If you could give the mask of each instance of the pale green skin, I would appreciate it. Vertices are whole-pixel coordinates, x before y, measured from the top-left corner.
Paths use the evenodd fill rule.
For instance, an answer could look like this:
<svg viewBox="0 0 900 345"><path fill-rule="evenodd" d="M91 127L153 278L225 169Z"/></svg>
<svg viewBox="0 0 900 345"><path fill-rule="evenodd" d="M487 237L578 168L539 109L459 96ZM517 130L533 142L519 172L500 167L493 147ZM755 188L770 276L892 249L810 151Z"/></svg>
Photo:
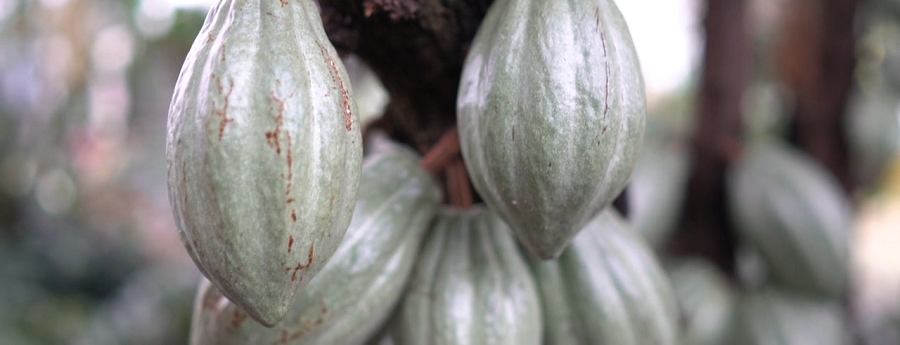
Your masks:
<svg viewBox="0 0 900 345"><path fill-rule="evenodd" d="M835 298L842 296L847 287L851 262L850 247L851 208L835 179L817 161L781 143L760 141L746 147L742 157L729 171L727 184L731 211L740 237L758 250L765 263L772 278L785 286Z"/></svg>
<svg viewBox="0 0 900 345"><path fill-rule="evenodd" d="M182 241L199 269L226 296L262 324L273 325L283 318L290 301L325 264L337 248L349 223L357 193L362 157L360 127L346 72L325 34L314 1L239 0L222 0L211 10L182 68L169 110L167 148L168 183L170 199Z"/></svg>
<svg viewBox="0 0 900 345"><path fill-rule="evenodd" d="M677 225L685 199L685 195L689 170L689 155L680 147L666 147L659 144L649 143L644 145L641 154L637 160L631 177L627 195L628 200L629 220L632 225L652 247L659 247L666 241Z"/></svg>
<svg viewBox="0 0 900 345"><path fill-rule="evenodd" d="M643 345L649 344L662 345L679 343L677 304L666 276L657 260L646 245L613 209L608 209L588 223L558 259L550 261L533 258L531 262L534 275L540 289L544 318L544 344Z"/></svg>
<svg viewBox="0 0 900 345"><path fill-rule="evenodd" d="M750 292L742 298L736 310L733 338L728 344L745 345L843 345L852 343L849 334L840 303L836 300L818 299L813 296L792 293L771 288L766 288L759 291Z"/></svg>
<svg viewBox="0 0 900 345"><path fill-rule="evenodd" d="M900 151L900 90L896 90L882 83L878 83L873 87L866 89L859 88L850 99L849 112L852 116L845 117L845 134L848 140L848 144L851 149L852 169L863 181L870 181L877 180L895 159Z"/></svg>
<svg viewBox="0 0 900 345"><path fill-rule="evenodd" d="M533 279L509 229L497 216L480 207L465 211L445 209L440 212L420 255L407 292L398 313L393 329L394 342L399 345L484 344L504 344L517 345L540 344L542 335L542 318L538 293Z"/></svg>
<svg viewBox="0 0 900 345"><path fill-rule="evenodd" d="M265 344L279 343L294 344L361 344L377 333L401 298L421 244L433 219L441 199L441 190L429 173L418 166L407 151L392 146L367 158L363 166L359 195L352 222L340 246L328 263L295 299L283 321L271 329L251 320L242 320L242 311L222 297L215 287L206 282L201 285L194 310L191 338L192 345Z"/></svg>
<svg viewBox="0 0 900 345"><path fill-rule="evenodd" d="M682 344L691 345L718 345L727 343L737 298L727 279L710 262L697 258L679 260L666 264L667 273L680 308L683 322Z"/></svg>
<svg viewBox="0 0 900 345"><path fill-rule="evenodd" d="M544 259L556 258L579 230L613 200L626 185L643 138L646 112L644 85L635 51L625 22L612 0L561 0L555 1L497 0L491 7L473 42L462 73L457 102L458 120L462 152L473 184L488 206L506 221L529 250Z"/></svg>

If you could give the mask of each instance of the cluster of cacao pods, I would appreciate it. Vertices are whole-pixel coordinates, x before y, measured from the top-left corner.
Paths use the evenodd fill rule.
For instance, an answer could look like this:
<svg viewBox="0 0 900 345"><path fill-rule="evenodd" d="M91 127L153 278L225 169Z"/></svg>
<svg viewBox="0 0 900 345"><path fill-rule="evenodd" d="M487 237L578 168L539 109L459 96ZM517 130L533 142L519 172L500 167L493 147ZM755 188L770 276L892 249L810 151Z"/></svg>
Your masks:
<svg viewBox="0 0 900 345"><path fill-rule="evenodd" d="M666 266L681 312L683 329L681 343L695 345L754 344L827 344L842 345L851 343L841 301L780 286L770 281L758 286L745 286L739 290L713 266L702 259L690 258L667 262Z"/></svg>
<svg viewBox="0 0 900 345"><path fill-rule="evenodd" d="M841 300L846 295L849 282L851 261L850 248L851 207L837 181L822 165L804 153L773 139L756 139L744 148L742 155L729 169L727 183L731 212L741 242L760 263L762 270L756 278L757 284L742 295L735 310L733 340L741 344L775 343L780 344L849 344L850 340Z"/></svg>
<svg viewBox="0 0 900 345"><path fill-rule="evenodd" d="M699 258L667 258L664 262L683 316L682 344L848 344L850 340L841 300L846 296L851 264L850 246L851 208L837 181L822 165L806 154L773 138L761 136L750 140L729 167L726 180L728 207L739 242L738 280L728 280L711 264ZM631 221L649 243L660 246L677 224L678 208L684 201L685 174L680 173L685 159L677 144L648 141L636 167L630 188ZM667 176L648 177L663 166L673 172Z"/></svg>
<svg viewBox="0 0 900 345"><path fill-rule="evenodd" d="M385 138L373 137L363 158L359 122L347 74L325 34L315 1L221 0L210 13L182 69L170 110L166 148L170 196L180 234L188 252L205 277L196 299L191 344L252 344L271 343L356 344L386 340L401 344L548 344L571 343L610 344L677 344L677 305L665 274L654 254L609 204L626 186L643 139L646 108L643 82L627 26L612 0L495 0L471 45L461 78L457 106L461 151L474 185L486 204L464 209L441 205L441 189L413 152Z"/></svg>

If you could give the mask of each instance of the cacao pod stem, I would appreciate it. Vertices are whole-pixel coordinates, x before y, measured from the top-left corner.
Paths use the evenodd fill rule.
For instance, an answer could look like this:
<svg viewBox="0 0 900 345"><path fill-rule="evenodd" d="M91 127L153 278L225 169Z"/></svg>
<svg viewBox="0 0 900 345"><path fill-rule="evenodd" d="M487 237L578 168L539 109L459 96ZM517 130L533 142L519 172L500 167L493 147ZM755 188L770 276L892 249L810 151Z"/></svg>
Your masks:
<svg viewBox="0 0 900 345"><path fill-rule="evenodd" d="M457 157L460 155L460 146L458 130L456 124L445 132L434 146L427 151L420 164L424 169L434 174L441 171Z"/></svg>

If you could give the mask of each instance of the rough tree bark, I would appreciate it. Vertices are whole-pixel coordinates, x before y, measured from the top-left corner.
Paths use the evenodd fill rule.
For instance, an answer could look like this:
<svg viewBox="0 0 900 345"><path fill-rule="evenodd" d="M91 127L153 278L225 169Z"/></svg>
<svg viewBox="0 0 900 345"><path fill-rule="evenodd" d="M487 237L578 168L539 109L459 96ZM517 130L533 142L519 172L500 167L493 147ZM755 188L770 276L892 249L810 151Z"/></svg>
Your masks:
<svg viewBox="0 0 900 345"><path fill-rule="evenodd" d="M447 135L455 128L456 96L463 63L470 44L492 0L318 0L326 32L339 53L352 53L363 59L380 79L390 95L390 101L382 117L374 125L387 132L389 136L414 148L426 155L426 168L444 178L445 194L449 203L465 208L477 200L467 176L459 151L458 142L453 143L453 135Z"/></svg>
<svg viewBox="0 0 900 345"><path fill-rule="evenodd" d="M492 0L319 0L322 16L328 36L339 52L356 54L364 60L382 81L391 96L382 125L390 131L390 135L424 152L435 144L445 131L455 125L456 95L463 62L472 39Z"/></svg>
<svg viewBox="0 0 900 345"><path fill-rule="evenodd" d="M725 190L725 170L729 161L739 154L739 146L742 139L741 122L741 100L750 79L752 66L752 55L750 35L747 27L748 9L746 0L709 0L703 24L706 39L698 105L697 125L693 140L693 157L686 199L678 236L671 243L671 251L676 254L700 255L709 259L725 272L733 275L735 271L735 239L728 216L727 201Z"/></svg>

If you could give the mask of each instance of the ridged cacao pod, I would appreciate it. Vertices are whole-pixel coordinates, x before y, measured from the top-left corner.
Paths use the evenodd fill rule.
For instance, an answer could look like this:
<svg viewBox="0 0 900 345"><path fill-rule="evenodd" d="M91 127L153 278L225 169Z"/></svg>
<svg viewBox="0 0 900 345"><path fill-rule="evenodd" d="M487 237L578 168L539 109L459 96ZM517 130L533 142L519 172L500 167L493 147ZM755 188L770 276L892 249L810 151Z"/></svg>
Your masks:
<svg viewBox="0 0 900 345"><path fill-rule="evenodd" d="M668 238L677 225L684 202L689 170L689 156L682 147L666 147L660 144L648 144L644 145L642 152L635 165L627 195L628 200L629 220L632 225L653 248L662 245Z"/></svg>
<svg viewBox="0 0 900 345"><path fill-rule="evenodd" d="M202 273L227 297L256 320L270 327L282 319L291 300L327 262L338 246L349 223L358 187L362 152L360 130L347 74L324 32L317 7L313 1L221 0L210 12L188 55L177 82L169 111L167 145L167 160L169 195L182 241Z"/></svg>
<svg viewBox="0 0 900 345"><path fill-rule="evenodd" d="M625 22L612 0L562 0L556 1L496 0L490 8L473 41L463 69L457 101L461 148L474 186L492 211L496 212L509 224L525 247L543 259L556 258L580 229L614 199L626 185L642 142L646 109L643 83L637 57Z"/></svg>
<svg viewBox="0 0 900 345"><path fill-rule="evenodd" d="M542 333L540 302L534 281L509 229L498 216L477 207L466 211L445 209L440 212L426 241L395 322L393 337L396 344L513 344L517 345L540 344Z"/></svg>
<svg viewBox="0 0 900 345"><path fill-rule="evenodd" d="M558 259L549 261L533 258L532 267L541 295L544 318L544 344L642 345L647 344L678 344L677 305L665 274L649 248L613 209L608 209L587 224Z"/></svg>
<svg viewBox="0 0 900 345"><path fill-rule="evenodd" d="M381 150L366 158L363 168L358 199L351 224L340 246L331 259L296 298L290 307L284 320L271 329L250 320L245 320L246 314L234 305L225 301L216 288L207 283L202 284L196 301L191 344L197 345L258 344L282 343L305 344L362 344L385 323L394 307L400 299L423 239L441 200L441 192L430 174L419 166L410 153L395 146Z"/></svg>
<svg viewBox="0 0 900 345"><path fill-rule="evenodd" d="M850 265L850 240L851 212L849 204L836 181L823 167L811 158L783 144L772 142L757 142L746 147L742 156L729 170L727 184L731 210L740 236L757 250L765 263L771 279L791 288L838 297L844 292L848 281Z"/></svg>
<svg viewBox="0 0 900 345"><path fill-rule="evenodd" d="M808 296L786 292L770 288L766 288L743 296L736 309L733 339L727 344L748 345L843 345L851 343L840 303L836 301L818 299Z"/></svg>
<svg viewBox="0 0 900 345"><path fill-rule="evenodd" d="M727 280L713 265L702 259L693 258L680 260L666 264L666 269L681 311L683 329L680 343L688 345L713 345L726 344L730 333L737 297Z"/></svg>
<svg viewBox="0 0 900 345"><path fill-rule="evenodd" d="M850 112L853 116L847 116L845 130L852 156L852 168L863 182L877 181L900 153L900 92L896 91L889 85L878 83L865 90L858 90L850 100Z"/></svg>

